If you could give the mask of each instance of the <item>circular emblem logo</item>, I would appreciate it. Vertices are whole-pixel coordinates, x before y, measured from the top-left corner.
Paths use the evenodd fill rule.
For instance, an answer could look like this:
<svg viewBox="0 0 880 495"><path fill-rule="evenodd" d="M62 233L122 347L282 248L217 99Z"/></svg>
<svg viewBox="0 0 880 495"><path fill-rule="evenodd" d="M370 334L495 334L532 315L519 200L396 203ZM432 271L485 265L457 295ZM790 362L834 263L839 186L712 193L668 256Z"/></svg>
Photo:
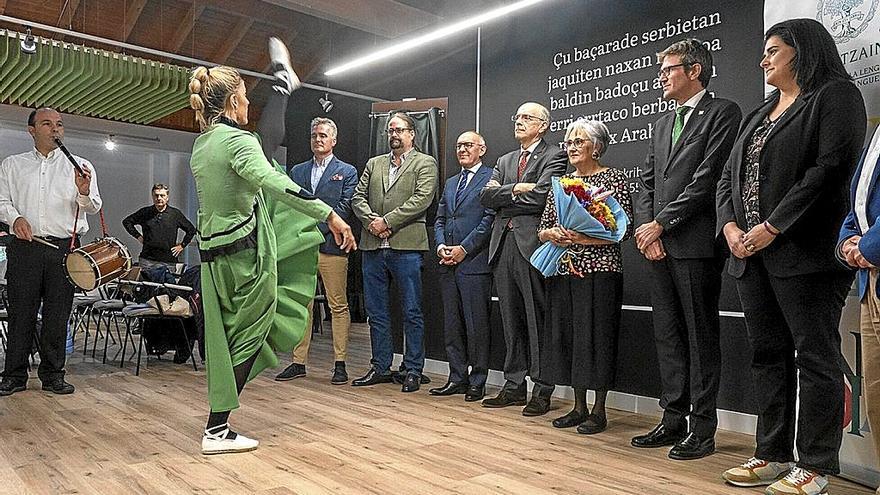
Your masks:
<svg viewBox="0 0 880 495"><path fill-rule="evenodd" d="M874 16L879 0L818 0L816 19L823 24L830 33L837 44L845 43L858 37L863 33Z"/></svg>

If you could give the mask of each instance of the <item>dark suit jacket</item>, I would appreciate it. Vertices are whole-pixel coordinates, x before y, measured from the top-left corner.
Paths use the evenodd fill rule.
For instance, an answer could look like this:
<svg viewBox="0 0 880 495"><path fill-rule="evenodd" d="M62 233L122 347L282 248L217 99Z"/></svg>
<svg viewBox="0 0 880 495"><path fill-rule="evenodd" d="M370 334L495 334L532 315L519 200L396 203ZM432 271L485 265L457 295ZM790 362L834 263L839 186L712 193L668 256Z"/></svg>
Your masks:
<svg viewBox="0 0 880 495"><path fill-rule="evenodd" d="M492 176L492 169L483 164L467 185L458 201L455 200L457 187L461 176L461 172L447 180L443 194L439 203L434 226L436 246L443 244L450 246L461 245L467 254L464 260L454 267L443 266L442 268L450 271L454 270L464 274L490 274L487 247L490 235L490 229L495 216L494 211L481 205L479 196L480 192Z"/></svg>
<svg viewBox="0 0 880 495"><path fill-rule="evenodd" d="M715 207L716 186L735 139L742 115L738 106L729 100L717 99L706 93L694 108L679 139L673 148L671 138L676 112L669 112L657 120L641 176L641 192L636 203L636 226L657 220L664 228L661 239L668 255L674 258L710 258L716 256Z"/></svg>
<svg viewBox="0 0 880 495"><path fill-rule="evenodd" d="M867 120L864 102L860 92L851 81L834 80L808 93L802 93L788 109L767 137L761 154L759 200L761 217L782 232L761 253L766 269L774 276L783 277L838 270L843 269L834 254L841 224L848 210L849 183L863 146ZM767 101L746 117L718 185L717 197L718 215L717 229L720 234L725 224L734 221L742 230L747 231L742 196L742 183L745 166L745 154L755 129L778 102L779 94L775 92ZM731 255L728 270L731 275L738 278L743 274L747 261Z"/></svg>
<svg viewBox="0 0 880 495"><path fill-rule="evenodd" d="M513 224L513 234L520 252L527 261L540 244L537 237L537 226L546 202L546 198L551 186L551 178L565 174L567 166L567 157L564 152L549 145L542 139L529 157L522 179L517 179L518 164L521 151L519 148L504 155L499 158L493 172L492 179L500 183L501 187L484 188L481 193L481 205L496 210L496 219L490 240L489 255L489 263L494 263L509 219ZM536 187L531 191L514 198L512 194L513 187L518 182L537 183Z"/></svg>
<svg viewBox="0 0 880 495"><path fill-rule="evenodd" d="M292 180L302 187L327 204L332 206L334 211L344 220L350 223L352 216L351 201L358 178L356 169L351 165L338 159L334 155L320 179L315 191L312 191L311 178L311 171L314 164L314 158L294 166L289 173ZM332 233L328 229L326 221L318 223L318 227L326 239L319 249L321 253L336 255L344 255L336 243Z"/></svg>
<svg viewBox="0 0 880 495"><path fill-rule="evenodd" d="M866 211L869 228L863 232L857 220L855 211L851 208L841 227L837 249L838 254L841 245L846 239L858 235L862 237L859 243L859 249L868 262L876 266L880 266L880 222L876 222L880 215L880 190L878 190L878 178L880 178L880 159L871 176L868 192ZM855 205L855 197L860 177L869 149L865 148L852 181L850 196L850 205ZM868 287L869 269L859 269L858 274L860 300L863 298ZM877 296L880 297L880 284L877 288ZM845 265L845 260L841 260Z"/></svg>

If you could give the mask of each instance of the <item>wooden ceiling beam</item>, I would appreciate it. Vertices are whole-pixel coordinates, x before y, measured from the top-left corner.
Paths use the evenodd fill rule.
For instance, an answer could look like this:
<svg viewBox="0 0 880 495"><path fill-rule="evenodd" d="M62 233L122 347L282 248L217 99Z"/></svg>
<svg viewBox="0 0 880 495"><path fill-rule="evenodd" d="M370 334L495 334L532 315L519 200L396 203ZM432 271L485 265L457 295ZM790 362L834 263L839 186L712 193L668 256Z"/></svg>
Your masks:
<svg viewBox="0 0 880 495"><path fill-rule="evenodd" d="M123 31L123 36L122 41L128 41L129 37L139 18L146 4L146 0L128 0L127 9L125 13Z"/></svg>
<svg viewBox="0 0 880 495"><path fill-rule="evenodd" d="M219 64L224 64L247 34L254 22L253 19L243 17L238 19L231 31L227 33L224 42L217 49L214 53L210 61Z"/></svg>
<svg viewBox="0 0 880 495"><path fill-rule="evenodd" d="M165 50L175 53L179 53L185 41L190 35L195 24L205 10L206 6L203 2L193 2L187 12L182 19L177 28L168 39L168 43Z"/></svg>
<svg viewBox="0 0 880 495"><path fill-rule="evenodd" d="M393 39L439 22L442 18L432 13L391 0L373 0L366 2L355 0L316 1L312 0L264 0L265 3L269 3L295 11L390 39Z"/></svg>

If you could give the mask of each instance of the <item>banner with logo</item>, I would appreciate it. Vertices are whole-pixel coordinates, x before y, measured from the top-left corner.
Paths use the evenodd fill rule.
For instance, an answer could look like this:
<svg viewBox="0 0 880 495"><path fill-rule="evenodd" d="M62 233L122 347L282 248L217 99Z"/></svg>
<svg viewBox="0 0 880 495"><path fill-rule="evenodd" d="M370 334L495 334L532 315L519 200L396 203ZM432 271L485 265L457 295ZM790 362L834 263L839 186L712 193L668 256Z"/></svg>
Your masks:
<svg viewBox="0 0 880 495"><path fill-rule="evenodd" d="M869 131L866 138L869 143L875 125L880 121L880 15L877 11L880 0L788 0L783 2L765 1L764 16L765 30L780 21L795 18L812 18L820 21L834 38L843 64L863 94L869 119ZM842 476L873 486L880 482L880 473L873 445L872 433L868 426L862 389L863 382L861 350L859 328L859 302L854 290L847 299L840 325L844 362L846 408L843 429L843 441L840 453Z"/></svg>

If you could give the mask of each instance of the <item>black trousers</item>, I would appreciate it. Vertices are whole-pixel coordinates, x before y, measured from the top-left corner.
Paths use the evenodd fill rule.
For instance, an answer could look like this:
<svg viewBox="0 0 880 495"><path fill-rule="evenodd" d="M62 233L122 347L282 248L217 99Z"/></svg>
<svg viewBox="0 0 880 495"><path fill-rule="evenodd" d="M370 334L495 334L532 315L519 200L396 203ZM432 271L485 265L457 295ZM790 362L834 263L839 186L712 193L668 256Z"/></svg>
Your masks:
<svg viewBox="0 0 880 495"><path fill-rule="evenodd" d="M796 441L800 467L826 474L839 473L839 450L842 438L842 423L844 411L844 376L841 365L839 322L846 295L852 284L853 274L849 272L818 273L781 278L768 274L760 255L749 258L744 274L737 282L750 340L754 353L752 367L758 410L755 457L769 461L789 462L794 460L793 450Z"/></svg>
<svg viewBox="0 0 880 495"><path fill-rule="evenodd" d="M718 309L723 265L723 259L676 259L668 256L662 260L650 263L652 287L653 324L661 382L660 404L664 411L662 423L673 429L684 429L686 418L690 417L689 430L703 438L713 437L717 428L716 400L719 386L721 362Z"/></svg>
<svg viewBox="0 0 880 495"><path fill-rule="evenodd" d="M7 248L8 263L7 282L9 327L7 347L3 376L17 380L28 380L28 361L36 330L37 316L42 303L42 328L39 336L40 356L38 376L44 382L63 377L64 373L67 327L74 295L74 287L67 279L63 270L63 258L69 249L69 240L52 241L58 250L36 242L30 242L14 239Z"/></svg>
<svg viewBox="0 0 880 495"><path fill-rule="evenodd" d="M533 394L549 397L554 390L554 386L543 382L540 377L539 348L540 334L544 329L544 318L546 309L544 280L541 275L522 255L511 232L507 232L501 242L499 259L494 269L495 286L499 301L506 347L504 367L505 387L509 389L523 387L527 375L531 376L535 383Z"/></svg>
<svg viewBox="0 0 880 495"><path fill-rule="evenodd" d="M491 274L464 274L454 268L444 270L440 276L444 313L444 333L446 354L450 369L449 380L455 383L468 383L472 386L484 386L488 375L489 349L490 344ZM470 364L471 372L467 371Z"/></svg>

